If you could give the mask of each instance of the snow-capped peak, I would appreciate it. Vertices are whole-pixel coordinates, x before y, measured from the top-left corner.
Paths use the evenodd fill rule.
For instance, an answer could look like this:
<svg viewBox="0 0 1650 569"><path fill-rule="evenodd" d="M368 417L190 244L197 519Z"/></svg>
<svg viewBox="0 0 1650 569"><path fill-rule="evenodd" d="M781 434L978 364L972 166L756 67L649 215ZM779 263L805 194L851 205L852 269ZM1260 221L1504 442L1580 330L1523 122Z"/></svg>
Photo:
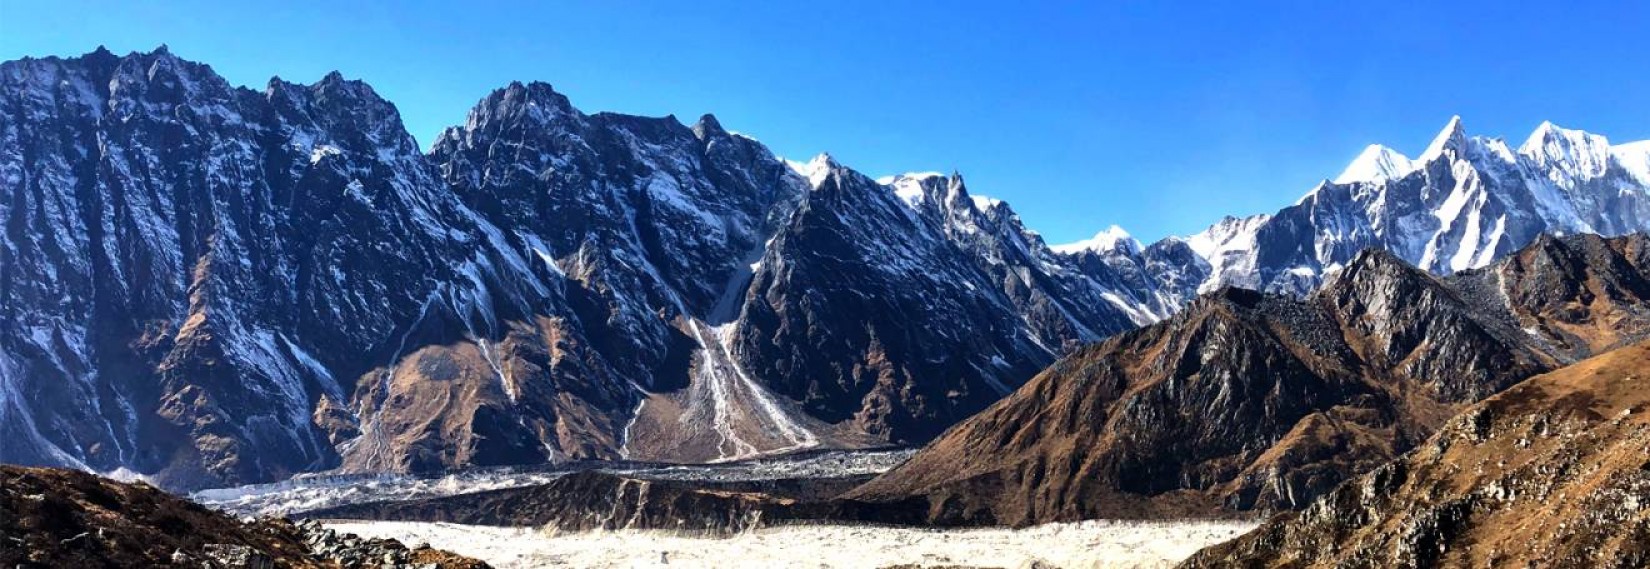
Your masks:
<svg viewBox="0 0 1650 569"><path fill-rule="evenodd" d="M1458 155L1465 151L1467 140L1460 116L1455 114L1429 145L1418 161L1424 163L1442 155L1446 149L1455 151Z"/></svg>
<svg viewBox="0 0 1650 569"><path fill-rule="evenodd" d="M1593 178L1603 175L1607 169L1612 150L1606 137L1581 131L1561 128L1548 121L1543 121L1519 149L1519 153L1545 166L1558 168L1583 178Z"/></svg>
<svg viewBox="0 0 1650 569"><path fill-rule="evenodd" d="M1366 182L1377 183L1405 176L1415 169L1414 163L1404 155L1388 147L1378 144L1371 144L1333 181L1338 184L1344 184L1356 182Z"/></svg>
<svg viewBox="0 0 1650 569"><path fill-rule="evenodd" d="M923 181L944 176L938 172L917 172L883 177L877 180L878 184L890 187L899 198L910 206L916 207L925 201L925 193L923 187Z"/></svg>
<svg viewBox="0 0 1650 569"><path fill-rule="evenodd" d="M810 187L818 188L829 175L830 171L838 166L834 159L827 153L820 153L808 162L804 163L784 158L784 163L795 173L808 180Z"/></svg>
<svg viewBox="0 0 1650 569"><path fill-rule="evenodd" d="M1073 254L1084 251L1109 252L1122 250L1130 252L1139 251L1142 245L1120 226L1114 224L1088 239L1066 244L1051 246L1053 250L1060 253Z"/></svg>

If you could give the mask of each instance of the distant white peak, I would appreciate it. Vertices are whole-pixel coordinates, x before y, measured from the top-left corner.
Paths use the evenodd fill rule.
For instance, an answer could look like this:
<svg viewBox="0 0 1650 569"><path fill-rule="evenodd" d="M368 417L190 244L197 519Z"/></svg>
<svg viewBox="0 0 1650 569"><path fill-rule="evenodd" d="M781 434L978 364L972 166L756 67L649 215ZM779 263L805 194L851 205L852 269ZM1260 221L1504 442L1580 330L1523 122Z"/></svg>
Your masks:
<svg viewBox="0 0 1650 569"><path fill-rule="evenodd" d="M1333 181L1338 184L1345 184L1357 182L1378 183L1408 175L1416 169L1415 164L1404 155L1388 147L1377 144L1371 144Z"/></svg>
<svg viewBox="0 0 1650 569"><path fill-rule="evenodd" d="M1088 239L1070 243L1052 246L1051 249L1060 253L1073 254L1085 251L1092 251L1104 253L1122 250L1128 252L1138 252L1141 248L1141 244L1122 228L1114 224Z"/></svg>
<svg viewBox="0 0 1650 569"><path fill-rule="evenodd" d="M1615 161L1625 169L1629 175L1642 184L1650 185L1650 140L1615 145L1611 148L1610 152Z"/></svg>
<svg viewBox="0 0 1650 569"><path fill-rule="evenodd" d="M923 188L923 181L943 176L937 172L918 172L882 177L877 180L878 184L890 187L895 194L908 205L914 208L925 202L925 192Z"/></svg>
<svg viewBox="0 0 1650 569"><path fill-rule="evenodd" d="M1425 151L1417 161L1423 163L1428 162L1442 155L1446 149L1454 151L1459 154L1465 152L1467 140L1460 116L1455 114L1429 145Z"/></svg>
<svg viewBox="0 0 1650 569"><path fill-rule="evenodd" d="M811 188L818 188L829 175L832 168L838 165L828 153L821 153L806 163L785 159L786 164L793 172L808 180Z"/></svg>
<svg viewBox="0 0 1650 569"><path fill-rule="evenodd" d="M1519 149L1519 153L1545 166L1561 168L1569 173L1585 178L1599 177L1605 173L1612 150L1606 137L1575 130L1561 128L1545 120Z"/></svg>

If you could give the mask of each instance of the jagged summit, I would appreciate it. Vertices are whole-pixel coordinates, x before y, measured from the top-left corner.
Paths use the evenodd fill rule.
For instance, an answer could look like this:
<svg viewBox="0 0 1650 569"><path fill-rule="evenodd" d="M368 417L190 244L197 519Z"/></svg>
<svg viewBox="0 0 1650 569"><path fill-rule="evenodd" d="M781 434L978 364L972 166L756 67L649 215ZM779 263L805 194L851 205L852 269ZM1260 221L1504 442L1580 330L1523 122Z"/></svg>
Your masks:
<svg viewBox="0 0 1650 569"><path fill-rule="evenodd" d="M1466 152L1468 142L1463 124L1460 116L1456 115L1451 118L1423 152L1418 161L1427 162L1443 156L1447 150L1458 154Z"/></svg>
<svg viewBox="0 0 1650 569"><path fill-rule="evenodd" d="M1538 164L1568 173L1573 177L1584 178L1596 178L1604 175L1610 164L1611 156L1611 145L1604 136L1558 127L1549 121L1542 123L1518 149L1518 153L1533 160Z"/></svg>
<svg viewBox="0 0 1650 569"><path fill-rule="evenodd" d="M507 109L522 112L519 107L542 107L546 110L562 112L575 112L569 99L563 94L557 91L548 83L540 81L531 81L525 82L513 81L506 86L493 91L487 96L472 110L472 114L485 109ZM541 114L536 116L550 117L550 114Z"/></svg>
<svg viewBox="0 0 1650 569"><path fill-rule="evenodd" d="M1444 275L1487 265L1545 233L1618 235L1650 229L1650 141L1611 145L1605 137L1543 123L1516 152L1501 139L1467 136L1459 116L1453 117L1419 158L1413 160L1387 146L1369 145L1335 180L1322 182L1292 205L1266 217L1221 220L1204 231L1183 239L1211 269L1197 290L1210 291L1225 283L1299 295L1307 292L1365 248L1381 248L1428 271Z"/></svg>
<svg viewBox="0 0 1650 569"><path fill-rule="evenodd" d="M1409 159L1402 154L1388 147L1377 144L1371 144L1338 176L1332 181L1337 184L1348 184L1356 182L1369 182L1374 183L1402 177L1413 171L1415 167Z"/></svg>
<svg viewBox="0 0 1650 569"><path fill-rule="evenodd" d="M715 131L725 131L720 122L714 114L706 113L701 116L696 123L696 126L700 126Z"/></svg>
<svg viewBox="0 0 1650 569"><path fill-rule="evenodd" d="M717 118L713 114L705 113L693 124L692 129L696 136L703 140L732 136L731 133L725 129Z"/></svg>
<svg viewBox="0 0 1650 569"><path fill-rule="evenodd" d="M817 188L830 176L833 171L842 167L828 152L822 152L805 163L788 160L784 162L794 172L808 182L810 187Z"/></svg>
<svg viewBox="0 0 1650 569"><path fill-rule="evenodd" d="M1113 225L1088 239L1051 247L1054 251L1070 254L1086 251L1105 252L1112 252L1117 251L1127 253L1139 251L1142 246L1128 232L1118 225Z"/></svg>

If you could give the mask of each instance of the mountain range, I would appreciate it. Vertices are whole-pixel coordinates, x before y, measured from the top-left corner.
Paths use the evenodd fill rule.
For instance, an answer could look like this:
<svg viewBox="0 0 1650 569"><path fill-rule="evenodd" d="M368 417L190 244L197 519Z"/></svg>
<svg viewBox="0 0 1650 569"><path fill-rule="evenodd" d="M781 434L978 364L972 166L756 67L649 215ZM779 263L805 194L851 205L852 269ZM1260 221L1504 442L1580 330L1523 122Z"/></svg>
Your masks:
<svg viewBox="0 0 1650 569"><path fill-rule="evenodd" d="M309 86L273 78L261 91L231 85L208 67L161 49L148 53L17 60L0 64L0 431L0 461L139 473L172 488L268 481L311 470L410 471L579 459L719 461L806 448L922 443L1000 400L1062 356L1094 357L1090 343L1150 342L1147 331L1112 336L1169 318L1190 326L1199 318L1236 329L1267 329L1272 305L1297 307L1303 319L1339 327L1300 303L1331 303L1324 291L1302 301L1235 291L1232 286L1300 296L1357 263L1412 264L1460 282L1519 273L1508 267L1476 272L1545 234L1617 234L1650 229L1650 143L1611 145L1601 137L1544 124L1516 151L1497 139L1469 138L1455 119L1417 160L1374 147L1339 176L1275 215L1225 219L1197 235L1142 245L1115 228L1077 245L1050 247L1003 202L973 194L959 175L911 174L873 180L823 155L805 163L786 160L707 115L694 122L581 111L545 83L514 83L492 92L424 152L407 133L393 104L336 72ZM1478 337L1526 351L1528 358L1486 363L1470 381L1431 385L1427 401L1449 406L1485 396L1517 375L1597 350L1609 321L1572 319L1577 309L1606 318L1637 318L1631 306L1561 295L1553 285L1519 290L1518 315L1458 322ZM1340 359L1383 370L1413 363L1369 360L1351 344L1325 337ZM1366 390L1386 371L1358 372L1319 380ZM1536 256L1518 266L1538 279L1555 260ZM1225 467L1184 475L1213 482ZM1368 342L1406 342L1366 331ZM1405 428L1407 417L1370 428ZM1392 258L1360 254L1374 246Z"/></svg>
<svg viewBox="0 0 1650 569"><path fill-rule="evenodd" d="M1169 319L1078 350L1031 380L1027 386L959 425L889 472L845 496L876 503L926 499L932 523L1031 524L1099 518L1167 518L1300 509L1322 494L1413 449L1461 409L1534 375L1650 338L1650 238L1643 233L1609 239L1591 235L1544 237L1488 267L1437 277L1379 249L1364 250L1304 299L1229 287L1205 295Z"/></svg>

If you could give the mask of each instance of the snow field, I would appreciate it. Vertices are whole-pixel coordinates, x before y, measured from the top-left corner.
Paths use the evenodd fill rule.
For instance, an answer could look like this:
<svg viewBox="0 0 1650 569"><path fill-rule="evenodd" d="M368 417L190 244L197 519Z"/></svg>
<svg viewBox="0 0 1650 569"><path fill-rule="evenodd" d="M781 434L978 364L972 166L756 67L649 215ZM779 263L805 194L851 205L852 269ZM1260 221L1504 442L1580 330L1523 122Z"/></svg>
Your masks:
<svg viewBox="0 0 1650 569"><path fill-rule="evenodd" d="M1095 521L1044 525L1025 529L973 529L955 530L829 525L788 526L751 531L731 537L699 537L664 531L604 531L553 534L537 529L416 522L367 522L339 521L325 523L330 528L367 537L395 538L409 545L423 543L483 560L499 568L558 567L623 568L631 567L874 568L903 564L922 566L955 565L1018 568L1036 561L1067 569L1168 567L1204 547L1239 536L1256 525L1247 521L1201 521L1145 522Z"/></svg>

